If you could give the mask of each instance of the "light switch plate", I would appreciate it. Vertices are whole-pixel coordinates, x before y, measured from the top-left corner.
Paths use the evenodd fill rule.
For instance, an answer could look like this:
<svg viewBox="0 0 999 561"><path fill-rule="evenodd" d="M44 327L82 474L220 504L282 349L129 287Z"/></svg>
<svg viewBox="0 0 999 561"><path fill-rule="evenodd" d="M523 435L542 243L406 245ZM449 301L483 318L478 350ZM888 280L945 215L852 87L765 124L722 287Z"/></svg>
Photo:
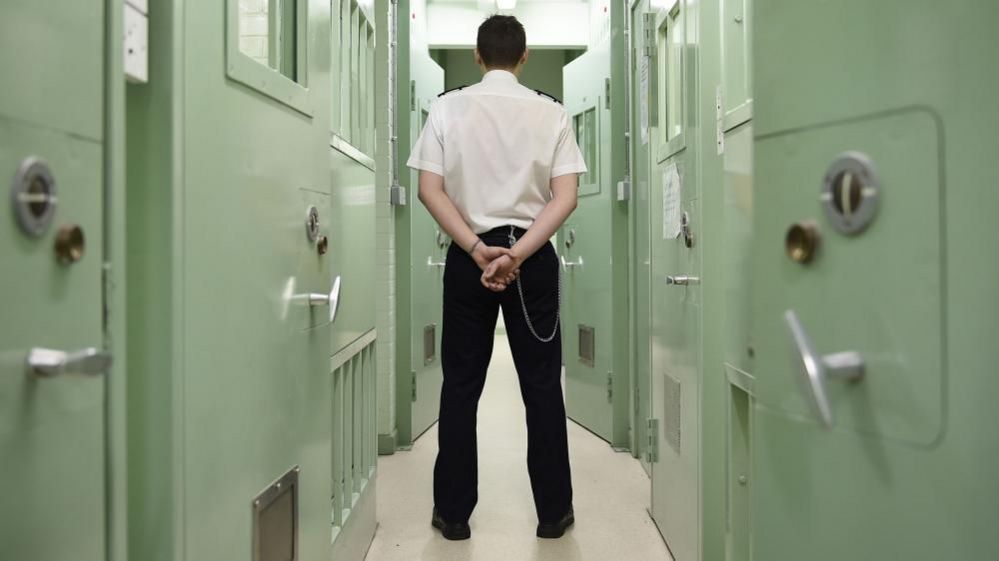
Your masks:
<svg viewBox="0 0 999 561"><path fill-rule="evenodd" d="M124 68L127 80L133 83L148 83L148 18L130 3L125 5L124 26Z"/></svg>

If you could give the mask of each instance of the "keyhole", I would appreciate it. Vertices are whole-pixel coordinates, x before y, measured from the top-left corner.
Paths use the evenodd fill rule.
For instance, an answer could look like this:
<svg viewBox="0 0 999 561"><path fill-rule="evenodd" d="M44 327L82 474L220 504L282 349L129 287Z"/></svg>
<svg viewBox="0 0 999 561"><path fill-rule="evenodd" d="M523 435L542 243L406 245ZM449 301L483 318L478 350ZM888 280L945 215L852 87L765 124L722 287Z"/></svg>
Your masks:
<svg viewBox="0 0 999 561"><path fill-rule="evenodd" d="M26 195L22 197L27 203L28 209L35 218L41 218L48 210L51 198L51 192L49 183L42 176L35 176L30 180Z"/></svg>
<svg viewBox="0 0 999 561"><path fill-rule="evenodd" d="M864 186L859 176L851 171L844 171L837 175L834 180L832 192L832 203L838 212L847 218L851 218L860 206L863 195L863 190Z"/></svg>

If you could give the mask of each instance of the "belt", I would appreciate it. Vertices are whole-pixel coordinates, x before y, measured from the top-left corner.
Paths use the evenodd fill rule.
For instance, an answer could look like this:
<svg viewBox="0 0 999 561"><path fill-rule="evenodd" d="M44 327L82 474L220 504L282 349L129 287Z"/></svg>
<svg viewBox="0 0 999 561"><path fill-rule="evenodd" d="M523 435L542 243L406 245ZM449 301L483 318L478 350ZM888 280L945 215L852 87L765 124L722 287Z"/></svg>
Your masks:
<svg viewBox="0 0 999 561"><path fill-rule="evenodd" d="M511 226L507 225L495 228L484 233L479 236L481 239L498 240L496 239L506 240L510 233ZM526 229L518 227L513 227L514 234L518 239L524 235L527 231Z"/></svg>

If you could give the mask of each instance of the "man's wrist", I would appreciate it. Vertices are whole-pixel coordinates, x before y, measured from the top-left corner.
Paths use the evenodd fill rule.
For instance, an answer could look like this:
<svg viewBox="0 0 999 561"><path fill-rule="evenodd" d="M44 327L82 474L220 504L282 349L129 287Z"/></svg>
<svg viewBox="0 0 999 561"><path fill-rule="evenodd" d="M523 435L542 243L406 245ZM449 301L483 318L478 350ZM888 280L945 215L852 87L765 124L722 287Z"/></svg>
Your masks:
<svg viewBox="0 0 999 561"><path fill-rule="evenodd" d="M515 263L519 264L524 262L525 258L522 253L522 248L519 244L515 244L510 251L510 255L511 259L513 259Z"/></svg>
<svg viewBox="0 0 999 561"><path fill-rule="evenodd" d="M474 255L475 252L478 247L483 243L481 239L482 238L477 238L475 242L472 245L466 252L470 255Z"/></svg>

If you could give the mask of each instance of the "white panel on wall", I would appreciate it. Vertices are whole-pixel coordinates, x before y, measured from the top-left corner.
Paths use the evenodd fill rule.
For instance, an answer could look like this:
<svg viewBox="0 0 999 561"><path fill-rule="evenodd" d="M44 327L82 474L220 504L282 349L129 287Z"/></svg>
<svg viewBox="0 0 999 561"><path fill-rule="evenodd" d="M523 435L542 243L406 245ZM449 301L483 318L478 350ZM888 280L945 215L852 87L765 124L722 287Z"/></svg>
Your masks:
<svg viewBox="0 0 999 561"><path fill-rule="evenodd" d="M538 3L519 3L513 13L525 26L528 43L531 47L568 48L586 49L590 42L590 4L583 2L554 1ZM470 48L475 46L478 27L486 17L494 13L496 9L481 9L476 2L463 3L450 2L446 3L432 3L427 6L427 40L430 48ZM558 21L558 25L551 24Z"/></svg>

